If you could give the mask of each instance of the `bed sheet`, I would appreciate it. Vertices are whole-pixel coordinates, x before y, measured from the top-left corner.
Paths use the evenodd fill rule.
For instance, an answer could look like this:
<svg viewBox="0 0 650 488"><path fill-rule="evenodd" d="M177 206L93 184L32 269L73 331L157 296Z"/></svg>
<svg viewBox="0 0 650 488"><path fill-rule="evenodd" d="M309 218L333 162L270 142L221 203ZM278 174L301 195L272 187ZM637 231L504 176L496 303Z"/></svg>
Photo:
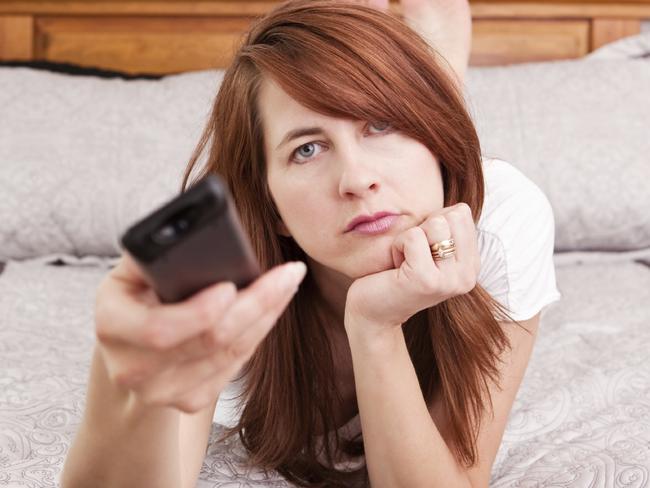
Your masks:
<svg viewBox="0 0 650 488"><path fill-rule="evenodd" d="M618 261L595 260L572 263L565 261L557 267L558 286L564 298L545 310L533 355L514 405L492 473L491 487L642 488L650 485L650 284L650 261ZM0 486L45 488L55 486L68 449L83 412L88 371L94 340L93 309L96 287L114 260L67 258L67 265L50 257L26 261L9 261L0 277ZM278 476L243 468L244 451L237 438L224 445L214 442L223 427L215 423L197 487L282 487L291 486Z"/></svg>

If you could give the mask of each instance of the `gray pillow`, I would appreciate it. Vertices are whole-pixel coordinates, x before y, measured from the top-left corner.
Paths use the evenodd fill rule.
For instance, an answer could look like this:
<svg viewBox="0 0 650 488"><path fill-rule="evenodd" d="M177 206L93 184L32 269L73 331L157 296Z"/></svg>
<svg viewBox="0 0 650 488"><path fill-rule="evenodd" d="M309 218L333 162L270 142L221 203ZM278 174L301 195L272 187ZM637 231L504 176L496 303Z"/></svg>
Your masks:
<svg viewBox="0 0 650 488"><path fill-rule="evenodd" d="M82 76L73 76L22 68L0 68L0 231L0 259L22 259L54 253L78 255L114 256L120 254L119 237L129 225L179 191L182 172L206 122L211 103L221 80L221 72L210 71L189 73L152 80L129 81Z"/></svg>
<svg viewBox="0 0 650 488"><path fill-rule="evenodd" d="M470 69L467 82L467 99L477 127L485 156L504 158L520 169L545 192L554 209L556 224L556 251L614 251L650 248L650 81L650 32L602 48L590 57L577 60Z"/></svg>
<svg viewBox="0 0 650 488"><path fill-rule="evenodd" d="M204 71L164 77L160 80L124 80L62 75L22 68L0 68L0 260L28 258L57 253L77 255L115 256L120 253L119 236L130 224L178 192L182 171L198 140L224 71ZM650 247L650 141L648 135L650 108L650 59L637 59L642 47L613 58L540 63L491 68L470 68L468 75L467 98L481 138L485 155L505 159L518 167L545 191L556 213L556 250L626 250ZM638 37L635 45L647 47L650 32Z"/></svg>

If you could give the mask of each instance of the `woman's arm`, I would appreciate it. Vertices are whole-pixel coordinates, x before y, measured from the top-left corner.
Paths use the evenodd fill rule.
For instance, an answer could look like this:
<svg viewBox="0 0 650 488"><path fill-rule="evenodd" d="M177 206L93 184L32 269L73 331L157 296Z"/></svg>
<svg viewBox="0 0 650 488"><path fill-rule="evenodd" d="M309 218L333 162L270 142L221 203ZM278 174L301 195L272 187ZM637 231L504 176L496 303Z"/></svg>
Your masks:
<svg viewBox="0 0 650 488"><path fill-rule="evenodd" d="M393 328L382 337L369 338L359 331L372 327L352 319L346 326L349 341L351 350L358 406L363 436L366 460L372 488L472 488L467 474L459 467L431 417L423 397L413 365L409 356L402 329L398 327Z"/></svg>
<svg viewBox="0 0 650 488"><path fill-rule="evenodd" d="M207 287L182 302L170 304L160 303L136 262L126 253L115 268L104 278L97 291L95 315L97 341L92 362L84 417L66 461L62 478L63 488L88 487L188 488L195 485L204 458L215 406L221 391L237 374L272 327L295 294L307 270L304 263L283 264L267 271L240 293L233 283L223 282Z"/></svg>
<svg viewBox="0 0 650 488"><path fill-rule="evenodd" d="M190 449L184 445L183 436L179 429L179 421L183 413L174 408L146 406L133 402L128 391L118 388L110 380L99 351L95 350L92 362L85 415L67 457L61 479L62 488L90 487L101 488L134 486L145 488L184 488L195 485L201 463L204 458L208 432L191 440L197 446ZM191 416L191 422L205 424L202 418L208 416L211 423L214 405ZM186 420L185 431L196 433L198 427L190 429Z"/></svg>
<svg viewBox="0 0 650 488"><path fill-rule="evenodd" d="M527 367L534 344L539 319L538 315L521 323L530 333L511 323L501 323L509 338L513 350L504 352L500 369L502 391L491 383L490 393L495 415L482 419L477 442L478 460L476 465L468 469L457 463L444 438L445 424L441 425L445 416L437 404L428 409L424 400L413 365L410 359L401 326L389 330L381 336L373 332L378 328L372 324L364 324L360 319L350 318L346 324L352 355L354 374L367 463L372 487L447 488L488 488L492 466L498 450L512 405ZM373 330L372 338L364 332Z"/></svg>

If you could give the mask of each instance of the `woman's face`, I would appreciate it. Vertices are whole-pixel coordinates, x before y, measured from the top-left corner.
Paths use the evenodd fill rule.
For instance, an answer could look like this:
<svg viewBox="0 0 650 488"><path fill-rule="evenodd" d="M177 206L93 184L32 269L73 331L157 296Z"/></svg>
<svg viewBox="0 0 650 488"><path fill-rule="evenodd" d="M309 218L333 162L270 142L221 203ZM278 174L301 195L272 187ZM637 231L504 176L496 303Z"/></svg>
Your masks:
<svg viewBox="0 0 650 488"><path fill-rule="evenodd" d="M400 232L423 222L430 213L443 207L443 185L438 161L424 145L396 131L381 121L356 121L332 118L316 113L297 103L270 78L265 78L259 93L259 107L263 124L269 188L283 222L278 225L278 233L291 236L310 258L310 267L341 274L351 279L393 268L391 243ZM400 215L388 231L371 236L357 231L346 232L346 228L352 219L360 215L371 215L381 211L393 212ZM287 134L307 128L319 128L319 132L288 139Z"/></svg>

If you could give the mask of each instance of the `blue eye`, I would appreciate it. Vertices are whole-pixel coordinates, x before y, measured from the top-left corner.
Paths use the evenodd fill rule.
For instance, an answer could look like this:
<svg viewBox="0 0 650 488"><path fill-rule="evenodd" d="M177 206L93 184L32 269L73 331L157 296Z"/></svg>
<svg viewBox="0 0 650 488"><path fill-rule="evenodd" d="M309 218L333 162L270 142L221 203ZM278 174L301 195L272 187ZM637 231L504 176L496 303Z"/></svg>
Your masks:
<svg viewBox="0 0 650 488"><path fill-rule="evenodd" d="M305 157L309 157L313 156L314 150L313 151L314 144L312 143L308 143L304 145L299 147L296 152L300 155ZM311 151L307 151L308 153L303 152L300 150L311 147L312 149Z"/></svg>
<svg viewBox="0 0 650 488"><path fill-rule="evenodd" d="M301 163L305 160L295 159L298 157L309 159L313 157L315 150L303 152L303 149L315 146L320 146L320 143L310 142L298 147L291 155L291 162Z"/></svg>
<svg viewBox="0 0 650 488"><path fill-rule="evenodd" d="M322 144L315 142L310 142L300 146L292 152L290 158L290 162L301 164L313 158L314 156L315 148L313 146L322 146ZM376 122L370 123L365 127L374 127L380 133L390 132L391 124L388 122L381 122ZM310 147L314 148L310 151L305 152L302 150ZM297 159L299 158L305 158L303 159Z"/></svg>
<svg viewBox="0 0 650 488"><path fill-rule="evenodd" d="M369 125L373 126L381 131L383 131L389 128L390 127L390 123L386 122L374 122Z"/></svg>

